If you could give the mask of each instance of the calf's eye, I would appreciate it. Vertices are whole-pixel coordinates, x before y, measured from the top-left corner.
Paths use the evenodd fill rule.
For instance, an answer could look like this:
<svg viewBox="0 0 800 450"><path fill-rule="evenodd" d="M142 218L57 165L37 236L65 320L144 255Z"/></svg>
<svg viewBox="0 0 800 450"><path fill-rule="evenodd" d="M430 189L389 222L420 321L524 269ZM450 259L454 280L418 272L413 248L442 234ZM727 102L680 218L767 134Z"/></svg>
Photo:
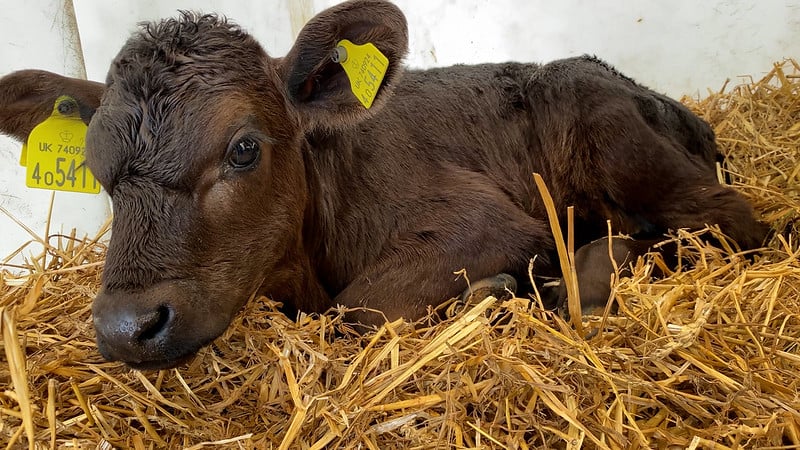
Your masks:
<svg viewBox="0 0 800 450"><path fill-rule="evenodd" d="M254 167L259 158L260 152L260 147L258 142L251 138L242 138L234 143L229 151L228 160L228 164L234 169L239 170L248 169Z"/></svg>

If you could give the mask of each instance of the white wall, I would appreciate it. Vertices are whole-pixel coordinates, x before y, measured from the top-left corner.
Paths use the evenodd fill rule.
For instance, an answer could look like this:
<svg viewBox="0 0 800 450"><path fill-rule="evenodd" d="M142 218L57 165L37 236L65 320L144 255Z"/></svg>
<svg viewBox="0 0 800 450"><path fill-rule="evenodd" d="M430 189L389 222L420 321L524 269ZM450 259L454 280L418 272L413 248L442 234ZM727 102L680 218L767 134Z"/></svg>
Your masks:
<svg viewBox="0 0 800 450"><path fill-rule="evenodd" d="M540 62L585 53L596 54L647 86L676 97L686 94L704 96L707 88L718 89L728 77L750 74L757 76L769 69L772 62L785 57L800 58L800 2L789 0L676 0L668 1L618 0L601 2L589 0L396 0L409 18L411 44L407 63L413 67L441 66L450 64L515 60ZM337 2L332 0L172 0L74 0L88 78L102 81L109 63L138 21L173 15L178 8L223 13L253 33L272 56L286 54L300 25L315 12ZM6 19L0 31L0 75L22 68L41 68L74 75L80 72L75 64L75 52L63 47L64 33L60 32L59 6L64 0L0 0ZM24 188L24 171L17 165L19 146L4 138L0 142L0 205L41 233L50 194ZM55 220L67 230L77 226L82 233L94 233L106 211L103 201L79 194L69 195L58 193L56 199L65 213ZM0 259L29 238L23 230L0 213Z"/></svg>
<svg viewBox="0 0 800 450"><path fill-rule="evenodd" d="M768 69L771 62L784 57L800 57L800 0L675 0L670 1L618 0L601 2L590 0L394 0L405 12L409 21L411 48L407 63L416 68L475 62L498 62L513 60L542 62L573 55L593 53L607 60L632 77L657 90L675 96L702 93L709 87L716 89L729 77L741 74L756 74ZM76 11L83 41L89 78L103 80L108 64L137 22L173 15L178 8L222 12L254 34L272 56L287 53L293 38L291 18L306 16L338 2L331 0L256 0L238 1L208 0L138 1L76 0Z"/></svg>

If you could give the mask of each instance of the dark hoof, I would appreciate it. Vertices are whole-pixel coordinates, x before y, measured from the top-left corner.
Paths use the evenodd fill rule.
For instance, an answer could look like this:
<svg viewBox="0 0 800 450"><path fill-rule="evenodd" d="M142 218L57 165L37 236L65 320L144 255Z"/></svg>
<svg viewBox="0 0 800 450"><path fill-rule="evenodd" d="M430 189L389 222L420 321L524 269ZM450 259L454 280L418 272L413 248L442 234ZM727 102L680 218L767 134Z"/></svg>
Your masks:
<svg viewBox="0 0 800 450"><path fill-rule="evenodd" d="M470 285L462 294L459 299L453 302L445 311L446 316L451 318L456 316L470 305L477 303L490 296L496 297L501 300L506 300L511 298L515 295L517 287L517 281L513 276L503 273L494 276L482 279Z"/></svg>
<svg viewBox="0 0 800 450"><path fill-rule="evenodd" d="M501 273L493 277L485 278L471 284L462 294L461 301L465 303L481 301L487 297L492 296L502 300L510 299L515 295L517 287L517 282L515 278L505 273Z"/></svg>

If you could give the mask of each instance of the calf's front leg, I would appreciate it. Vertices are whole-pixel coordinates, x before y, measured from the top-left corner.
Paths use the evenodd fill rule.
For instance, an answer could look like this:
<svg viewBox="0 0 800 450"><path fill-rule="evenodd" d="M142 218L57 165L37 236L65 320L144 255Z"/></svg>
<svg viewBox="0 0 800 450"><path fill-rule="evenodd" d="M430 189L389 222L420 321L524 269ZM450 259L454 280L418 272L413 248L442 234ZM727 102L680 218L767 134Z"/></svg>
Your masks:
<svg viewBox="0 0 800 450"><path fill-rule="evenodd" d="M554 247L552 237L546 224L525 214L500 193L483 197L477 194L471 196L463 191L458 193L461 198L469 198L470 202L452 204L446 214L459 220L437 221L437 213L419 214L421 221L416 222L387 243L378 258L350 282L348 286L335 297L335 302L352 310L346 316L348 320L372 327L402 317L409 320L415 320L425 315L429 309L462 294L468 285L455 273L463 269L471 280L478 280L480 288L496 288L498 283L479 281L503 273L518 277L526 275L530 259L536 257L536 264L544 270L551 270L548 256Z"/></svg>

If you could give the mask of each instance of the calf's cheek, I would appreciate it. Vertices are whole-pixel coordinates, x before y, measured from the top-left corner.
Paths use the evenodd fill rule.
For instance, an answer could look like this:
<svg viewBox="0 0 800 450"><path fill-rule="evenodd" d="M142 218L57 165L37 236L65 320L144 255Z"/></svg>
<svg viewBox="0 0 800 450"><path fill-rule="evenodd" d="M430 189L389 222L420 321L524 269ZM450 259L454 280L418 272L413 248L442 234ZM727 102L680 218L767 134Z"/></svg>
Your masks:
<svg viewBox="0 0 800 450"><path fill-rule="evenodd" d="M205 289L211 297L220 296L231 299L232 304L237 307L239 297L247 296L257 287L260 265L258 261L262 247L259 243L258 234L262 228L248 203L252 200L253 195L245 195L240 192L240 187L233 183L219 182L208 188L199 199L197 203L201 218L200 244L195 256L198 260L201 273L196 277L205 284Z"/></svg>

